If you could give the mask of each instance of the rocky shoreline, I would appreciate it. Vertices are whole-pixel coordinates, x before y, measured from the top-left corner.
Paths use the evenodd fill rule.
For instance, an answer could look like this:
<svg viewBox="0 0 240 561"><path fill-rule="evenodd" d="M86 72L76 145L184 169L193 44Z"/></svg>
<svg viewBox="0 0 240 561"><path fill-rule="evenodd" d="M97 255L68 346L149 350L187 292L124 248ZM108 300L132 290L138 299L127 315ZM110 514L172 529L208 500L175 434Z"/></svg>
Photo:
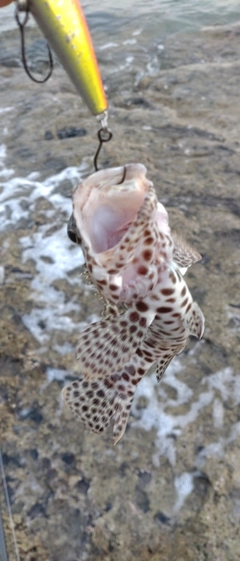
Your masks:
<svg viewBox="0 0 240 561"><path fill-rule="evenodd" d="M151 56L156 65L150 74L138 43L131 48L136 61L115 73L120 58L128 55L127 45L117 52L99 50L98 54L110 104L110 123L114 136L101 155L101 166L112 166L134 161L144 163L169 213L172 228L181 234L203 254L203 260L189 271L187 281L206 318L206 330L202 343L190 342L174 368L166 373L160 388L155 387L152 407L164 411L165 419L176 418L164 439L168 447L163 451L161 426L155 421L144 431L144 410L151 409L146 393L138 394L125 438L113 449L111 431L102 437L90 434L62 408L60 394L64 381L74 376L73 356L80 326L101 313L101 302L81 278L81 255L68 245L64 234L71 207L71 189L80 176L92 172L92 158L97 145L95 120L91 117L57 62L52 79L41 87L29 81L20 65L17 31L2 32L0 47L0 108L2 145L0 186L2 226L0 230L2 278L0 293L0 365L0 425L1 443L21 559L28 561L46 560L57 561L134 561L236 561L239 557L240 482L239 405L240 400L239 343L239 240L240 110L239 105L240 63L240 24L232 26L204 29L200 33L180 35L165 41L163 53L151 43ZM43 73L46 69L44 49L34 30L30 30L34 71ZM3 512L10 560L15 559L8 518ZM65 247L64 260L71 252L72 262L65 274L61 273L61 245ZM53 261L56 246L58 262ZM57 266L60 274L52 274Z"/></svg>

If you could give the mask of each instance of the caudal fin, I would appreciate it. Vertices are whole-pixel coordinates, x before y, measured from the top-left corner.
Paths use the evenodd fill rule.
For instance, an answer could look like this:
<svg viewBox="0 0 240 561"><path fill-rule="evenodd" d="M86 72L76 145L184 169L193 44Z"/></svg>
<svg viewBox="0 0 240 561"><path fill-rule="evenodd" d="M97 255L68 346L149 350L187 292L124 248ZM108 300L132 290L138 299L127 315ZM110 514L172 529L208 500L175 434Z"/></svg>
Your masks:
<svg viewBox="0 0 240 561"><path fill-rule="evenodd" d="M82 421L89 430L96 433L100 433L104 431L112 420L113 424L114 445L121 439L125 431L133 398L137 385L145 371L142 370L140 376L138 371L133 365L129 363L120 371L103 379L94 380L87 380L83 378L74 381L67 385L63 390L63 395L65 402L74 414L77 419Z"/></svg>

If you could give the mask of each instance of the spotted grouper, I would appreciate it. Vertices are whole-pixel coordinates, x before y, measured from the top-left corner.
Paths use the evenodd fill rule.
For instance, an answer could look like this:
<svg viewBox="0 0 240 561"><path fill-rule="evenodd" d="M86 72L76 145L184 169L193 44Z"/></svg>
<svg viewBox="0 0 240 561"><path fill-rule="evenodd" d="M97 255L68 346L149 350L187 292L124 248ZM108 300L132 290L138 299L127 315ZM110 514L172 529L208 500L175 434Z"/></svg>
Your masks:
<svg viewBox="0 0 240 561"><path fill-rule="evenodd" d="M189 266L200 260L201 256L181 239L172 235L169 225L167 211L157 198L153 183L146 178L146 168L140 164L130 164L123 167L113 168L94 173L76 188L73 194L73 214L69 223L69 234L72 240L80 244L84 254L87 271L91 281L106 301L107 314L103 319L88 326L81 334L77 347L77 359L79 367L79 378L66 386L63 391L65 401L78 419L82 420L91 431L101 433L112 421L115 444L123 436L126 426L135 390L143 375L156 363L156 379L160 380L171 360L185 348L189 334L201 339L204 329L204 316L198 305L193 299L183 276Z"/></svg>

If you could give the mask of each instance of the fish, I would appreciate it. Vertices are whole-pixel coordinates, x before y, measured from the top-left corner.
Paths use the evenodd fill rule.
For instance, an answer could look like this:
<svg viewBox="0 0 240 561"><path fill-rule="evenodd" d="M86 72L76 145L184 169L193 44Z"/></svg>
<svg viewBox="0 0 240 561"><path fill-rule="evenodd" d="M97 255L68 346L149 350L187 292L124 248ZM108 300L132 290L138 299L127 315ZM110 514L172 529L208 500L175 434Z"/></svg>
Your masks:
<svg viewBox="0 0 240 561"><path fill-rule="evenodd" d="M152 365L156 365L156 380L160 381L171 360L185 348L189 335L202 338L204 330L204 316L199 306L193 299L184 278L187 268L201 259L201 255L181 238L171 232L167 210L158 200L153 183L146 178L147 168L141 164L129 164L115 168L111 168L94 173L82 182L73 192L73 212L68 225L69 237L81 246L84 255L87 273L90 280L106 303L105 317L85 328L81 334L77 346L76 357L80 374L78 379L68 384L63 390L63 396L66 404L74 414L91 432L102 433L112 422L114 445L121 439L125 431L136 387Z"/></svg>

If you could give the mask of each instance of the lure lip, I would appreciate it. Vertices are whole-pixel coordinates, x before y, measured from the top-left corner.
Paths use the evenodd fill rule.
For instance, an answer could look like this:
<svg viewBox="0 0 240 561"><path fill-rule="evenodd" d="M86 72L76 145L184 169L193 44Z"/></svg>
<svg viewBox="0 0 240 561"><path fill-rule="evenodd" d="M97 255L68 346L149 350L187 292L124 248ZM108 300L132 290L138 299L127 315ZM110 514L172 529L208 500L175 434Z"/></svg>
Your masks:
<svg viewBox="0 0 240 561"><path fill-rule="evenodd" d="M29 9L43 33L55 52L77 90L93 115L97 116L105 113L108 105L91 37L89 29L82 9L79 0L37 0L29 0Z"/></svg>

